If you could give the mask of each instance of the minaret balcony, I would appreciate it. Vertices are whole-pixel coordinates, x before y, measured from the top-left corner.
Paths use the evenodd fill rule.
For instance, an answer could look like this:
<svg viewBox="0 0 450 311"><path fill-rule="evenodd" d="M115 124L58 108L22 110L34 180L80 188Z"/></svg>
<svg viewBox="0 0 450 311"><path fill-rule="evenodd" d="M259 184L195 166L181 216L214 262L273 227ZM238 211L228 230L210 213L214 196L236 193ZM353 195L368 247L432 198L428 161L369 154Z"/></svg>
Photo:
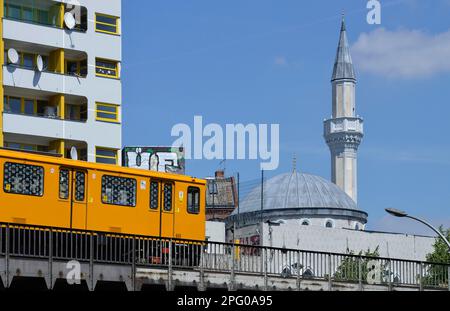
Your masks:
<svg viewBox="0 0 450 311"><path fill-rule="evenodd" d="M356 117L344 117L340 118L330 119L324 121L324 135L326 136L337 133L358 133L363 134L363 119Z"/></svg>

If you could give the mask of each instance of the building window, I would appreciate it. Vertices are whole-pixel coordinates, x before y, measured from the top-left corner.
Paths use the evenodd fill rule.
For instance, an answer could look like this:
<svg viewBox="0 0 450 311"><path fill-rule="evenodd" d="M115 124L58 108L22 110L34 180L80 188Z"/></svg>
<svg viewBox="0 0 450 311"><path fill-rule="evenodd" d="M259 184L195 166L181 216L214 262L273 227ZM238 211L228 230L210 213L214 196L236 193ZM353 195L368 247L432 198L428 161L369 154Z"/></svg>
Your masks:
<svg viewBox="0 0 450 311"><path fill-rule="evenodd" d="M96 120L110 122L118 122L119 120L119 114L118 116L119 106L117 105L101 103L96 103Z"/></svg>
<svg viewBox="0 0 450 311"><path fill-rule="evenodd" d="M334 228L334 223L333 221L329 219L329 221L328 219L325 223L325 227L328 228Z"/></svg>
<svg viewBox="0 0 450 311"><path fill-rule="evenodd" d="M134 207L136 204L136 180L134 179L114 176L103 175L102 180L102 203L116 205Z"/></svg>
<svg viewBox="0 0 450 311"><path fill-rule="evenodd" d="M21 53L21 63L22 67L29 69L34 69L35 67L35 60L36 56L32 54L28 53Z"/></svg>
<svg viewBox="0 0 450 311"><path fill-rule="evenodd" d="M356 223L355 226L355 230L360 230L360 227L358 223Z"/></svg>
<svg viewBox="0 0 450 311"><path fill-rule="evenodd" d="M68 75L85 78L87 75L87 60L65 60L65 74Z"/></svg>
<svg viewBox="0 0 450 311"><path fill-rule="evenodd" d="M196 187L188 187L187 194L187 209L188 213L193 214L198 214L200 211L200 189Z"/></svg>
<svg viewBox="0 0 450 311"><path fill-rule="evenodd" d="M4 99L4 101L5 111L11 113L18 113L18 114L22 113L22 102L21 98L5 96Z"/></svg>
<svg viewBox="0 0 450 311"><path fill-rule="evenodd" d="M36 54L18 51L19 59L18 63L14 64L14 66L20 67L33 70L36 69L37 57L39 55L41 55L43 62L43 69L45 72L48 68L48 59L49 59L47 55ZM8 52L8 48L5 48L4 53L4 58L7 65L12 65L12 64L9 59L7 52Z"/></svg>
<svg viewBox="0 0 450 311"><path fill-rule="evenodd" d="M172 192L173 194L172 188L173 188L171 183L165 183L164 186L164 211L171 211L172 209Z"/></svg>
<svg viewBox="0 0 450 311"><path fill-rule="evenodd" d="M7 2L5 2L5 9L6 7L5 13L5 17L7 17L15 19L20 19L21 17L21 6L11 4Z"/></svg>
<svg viewBox="0 0 450 311"><path fill-rule="evenodd" d="M39 166L28 165L16 163L6 162L4 166L4 191L7 193L19 194L35 196L42 196L44 189L44 168Z"/></svg>
<svg viewBox="0 0 450 311"><path fill-rule="evenodd" d="M5 112L10 113L21 114L32 115L36 115L37 113L37 102L36 100L21 98L6 96L4 96L4 102Z"/></svg>
<svg viewBox="0 0 450 311"><path fill-rule="evenodd" d="M117 157L117 150L113 149L110 149L98 147L96 149L96 162L99 163L108 164L112 164L116 165L118 160Z"/></svg>
<svg viewBox="0 0 450 311"><path fill-rule="evenodd" d="M158 210L159 196L159 183L155 181L151 181L150 186L150 209Z"/></svg>
<svg viewBox="0 0 450 311"><path fill-rule="evenodd" d="M67 169L62 169L60 170L59 179L59 198L64 200L68 199L69 195L69 170Z"/></svg>
<svg viewBox="0 0 450 311"><path fill-rule="evenodd" d="M48 147L46 146L36 145L19 143L11 142L4 142L4 146L7 148L19 150L31 151L48 152Z"/></svg>
<svg viewBox="0 0 450 311"><path fill-rule="evenodd" d="M71 75L79 75L79 62L75 61L66 60L66 74Z"/></svg>
<svg viewBox="0 0 450 311"><path fill-rule="evenodd" d="M101 59L97 58L96 61L96 75L102 77L115 78L119 78L118 67L118 62L109 60Z"/></svg>
<svg viewBox="0 0 450 311"><path fill-rule="evenodd" d="M119 18L117 17L112 16L103 14L96 13L96 31L105 33L117 35L119 32L118 28L119 30L118 24Z"/></svg>

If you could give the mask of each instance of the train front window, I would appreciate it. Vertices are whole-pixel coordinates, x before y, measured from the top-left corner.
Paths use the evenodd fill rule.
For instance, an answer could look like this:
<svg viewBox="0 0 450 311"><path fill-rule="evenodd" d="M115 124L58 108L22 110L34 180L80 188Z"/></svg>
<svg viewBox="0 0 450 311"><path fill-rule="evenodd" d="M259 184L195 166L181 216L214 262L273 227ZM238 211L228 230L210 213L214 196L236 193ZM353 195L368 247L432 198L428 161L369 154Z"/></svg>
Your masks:
<svg viewBox="0 0 450 311"><path fill-rule="evenodd" d="M155 181L152 181L150 184L150 209L158 210L159 192L159 183Z"/></svg>
<svg viewBox="0 0 450 311"><path fill-rule="evenodd" d="M35 196L42 196L44 189L44 167L22 164L16 163L6 162L4 166L4 191L7 193L19 194Z"/></svg>
<svg viewBox="0 0 450 311"><path fill-rule="evenodd" d="M59 198L61 199L65 199L65 200L69 198L69 170L65 169L61 169L60 171L59 178Z"/></svg>
<svg viewBox="0 0 450 311"><path fill-rule="evenodd" d="M168 183L165 183L164 186L164 211L171 211L172 209L172 184Z"/></svg>
<svg viewBox="0 0 450 311"><path fill-rule="evenodd" d="M193 214L198 214L200 211L200 189L196 187L188 187L187 196L187 209L188 213Z"/></svg>
<svg viewBox="0 0 450 311"><path fill-rule="evenodd" d="M85 195L85 174L86 173L77 171L75 174L75 200L78 201L84 201Z"/></svg>
<svg viewBox="0 0 450 311"><path fill-rule="evenodd" d="M102 203L106 204L135 207L136 205L136 180L134 179L114 176L103 175L102 180Z"/></svg>

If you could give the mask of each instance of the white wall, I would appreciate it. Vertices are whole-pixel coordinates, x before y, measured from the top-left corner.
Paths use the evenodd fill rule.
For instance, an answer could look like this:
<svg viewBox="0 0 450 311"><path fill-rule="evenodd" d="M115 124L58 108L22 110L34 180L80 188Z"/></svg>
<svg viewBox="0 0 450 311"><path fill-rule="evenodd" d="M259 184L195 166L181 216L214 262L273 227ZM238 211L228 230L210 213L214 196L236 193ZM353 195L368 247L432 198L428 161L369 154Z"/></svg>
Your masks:
<svg viewBox="0 0 450 311"><path fill-rule="evenodd" d="M225 242L225 223L221 222L210 221L206 221L206 236L208 239L208 241L215 242Z"/></svg>
<svg viewBox="0 0 450 311"><path fill-rule="evenodd" d="M403 234L360 231L345 229L326 228L314 226L299 226L293 223L288 223L278 226L272 226L272 245L275 247L283 247L295 249L309 250L340 253L346 253L348 249L356 253L363 252L363 253L369 249L372 251L378 247L380 256L382 257L411 260L426 260L426 255L432 251L435 238ZM269 227L266 223L264 226L263 244L268 246L270 244L269 233Z"/></svg>
<svg viewBox="0 0 450 311"><path fill-rule="evenodd" d="M390 233L363 231L335 228L325 228L321 226L303 226L299 225L298 221L287 221L279 226L271 226L272 233L270 237L268 224L264 224L262 239L263 246L281 247L285 247L289 249L298 249L308 251L318 251L336 253L345 253L349 250L357 254L362 250L363 253L369 249L373 251L377 246L381 257L400 259L425 261L427 254L433 251L434 237L429 237L410 235L398 233ZM243 240L259 234L259 225L254 225L236 229L235 239L243 238ZM227 241L232 241L231 232L227 231Z"/></svg>

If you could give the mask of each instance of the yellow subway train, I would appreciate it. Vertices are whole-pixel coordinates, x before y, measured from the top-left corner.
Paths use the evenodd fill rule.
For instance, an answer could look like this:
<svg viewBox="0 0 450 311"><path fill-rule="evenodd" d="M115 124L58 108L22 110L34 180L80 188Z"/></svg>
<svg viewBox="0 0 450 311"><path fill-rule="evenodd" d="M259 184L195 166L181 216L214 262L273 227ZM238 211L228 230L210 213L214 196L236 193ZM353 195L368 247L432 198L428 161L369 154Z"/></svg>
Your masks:
<svg viewBox="0 0 450 311"><path fill-rule="evenodd" d="M205 240L205 195L206 181L193 177L142 170L110 165L78 161L37 153L0 149L0 178L3 184L0 191L0 222L108 232L183 239Z"/></svg>

